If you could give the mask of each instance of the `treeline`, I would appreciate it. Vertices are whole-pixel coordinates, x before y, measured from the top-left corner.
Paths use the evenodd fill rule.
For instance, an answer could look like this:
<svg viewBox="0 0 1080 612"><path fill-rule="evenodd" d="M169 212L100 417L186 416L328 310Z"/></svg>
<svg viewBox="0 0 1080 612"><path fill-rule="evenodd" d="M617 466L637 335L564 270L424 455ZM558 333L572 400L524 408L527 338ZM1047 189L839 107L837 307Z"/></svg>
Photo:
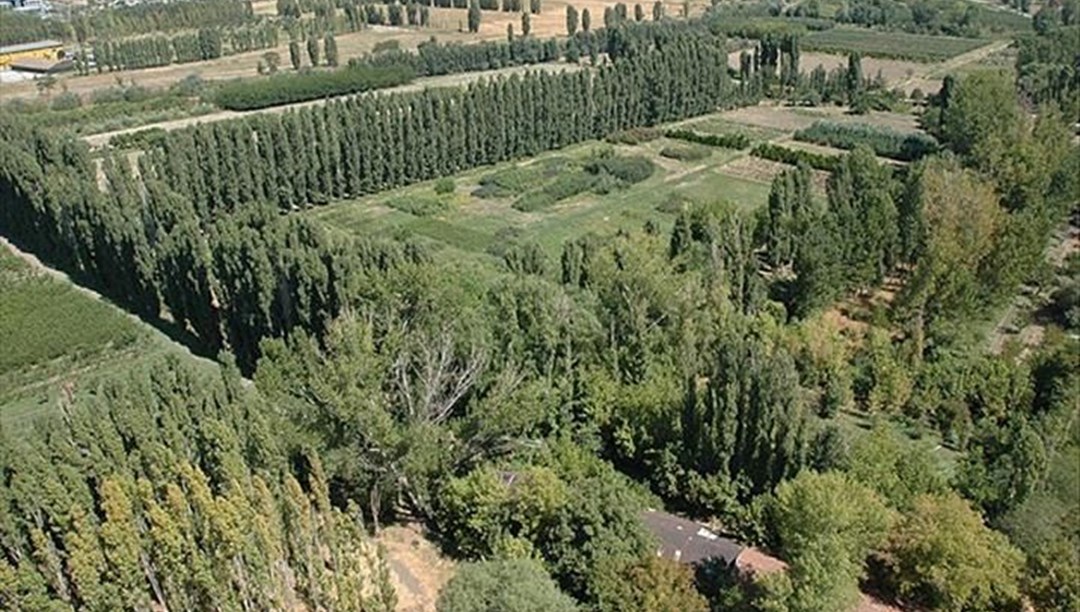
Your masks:
<svg viewBox="0 0 1080 612"><path fill-rule="evenodd" d="M4 46L36 41L46 39L63 40L68 37L68 30L64 23L55 19L43 19L35 14L17 12L12 10L0 10L0 46Z"/></svg>
<svg viewBox="0 0 1080 612"><path fill-rule="evenodd" d="M464 89L447 89L337 101L282 116L261 116L171 132L161 148L147 153L148 170L183 193L191 193L203 219L233 211L255 200L286 209L327 202L331 199L380 191L391 187L448 175L463 169L529 155L589 139L632 126L654 124L700 114L739 99L727 80L722 48L688 41L588 72L535 73L473 84Z"/></svg>
<svg viewBox="0 0 1080 612"><path fill-rule="evenodd" d="M224 608L283 609L299 607L392 611L396 602L387 567L375 546L367 541L357 512L331 506L328 478L317 455L288 446L277 434L272 410L256 392L243 390L236 371L213 375L170 356L65 397L59 409L35 422L30 430L4 431L0 439L0 459L5 477L0 484L0 605L8 609L211 609Z"/></svg>
<svg viewBox="0 0 1080 612"><path fill-rule="evenodd" d="M341 69L330 71L316 71L288 74L277 74L266 79L252 80L237 80L219 86L214 95L214 103L221 107L232 110L248 110L355 93L396 86L412 81L415 73L406 66L373 66L351 65Z"/></svg>
<svg viewBox="0 0 1080 612"><path fill-rule="evenodd" d="M1080 17L1076 9L1055 8L1047 6L1041 10L1036 18L1036 34L1021 37L1017 39L1017 79L1020 90L1034 102L1042 104L1050 102L1057 104L1068 117L1075 121L1080 121L1080 72L1074 60L1080 51Z"/></svg>
<svg viewBox="0 0 1080 612"><path fill-rule="evenodd" d="M540 40L533 38L517 38L509 42L486 41L472 44L452 43L439 43L434 40L426 41L417 46L417 52L393 51L357 59L356 63L400 63L408 65L418 74L428 76L496 69L513 66L557 61L562 58L563 48L557 39Z"/></svg>
<svg viewBox="0 0 1080 612"><path fill-rule="evenodd" d="M794 133L795 139L844 149L853 149L861 145L869 147L876 155L903 161L916 161L939 150L938 142L932 137L921 132L901 132L884 127L867 124L856 124L819 121L808 127Z"/></svg>
<svg viewBox="0 0 1080 612"><path fill-rule="evenodd" d="M76 13L71 20L71 26L78 41L85 42L96 38L129 37L200 28L237 27L258 21L248 0L191 0L183 2L161 3L141 3L136 5L96 10L89 9Z"/></svg>
<svg viewBox="0 0 1080 612"><path fill-rule="evenodd" d="M269 22L227 29L212 27L201 28L197 31L171 35L159 35L113 40L107 38L93 42L88 54L85 50L75 56L77 68L85 75L96 68L96 72L135 69L209 60L237 53L276 47L279 39L279 30L276 24Z"/></svg>
<svg viewBox="0 0 1080 612"><path fill-rule="evenodd" d="M929 0L915 3L903 0L858 0L846 4L836 13L835 21L890 30L900 30L915 33L938 34L968 37L978 37L996 33L1010 33L1029 30L1031 21L1022 16L986 7L974 7L960 0ZM818 16L809 12L806 16ZM810 6L820 4L814 1Z"/></svg>
<svg viewBox="0 0 1080 612"><path fill-rule="evenodd" d="M622 60L593 72L542 73L478 83L465 88L347 99L282 115L265 114L170 132L141 158L138 181L124 160L106 160L103 165L105 192L98 190L97 171L81 144L4 122L2 144L4 206L0 219L2 231L28 248L96 285L134 311L154 320L164 310L210 354L228 346L246 371L254 365L260 339L300 327L318 336L346 305L344 280L364 269L402 258L371 249L339 251L310 226L296 219L279 219L253 202L287 210L323 203L333 198L372 192L599 137L613 130L689 117L738 100L727 80L724 48L688 40Z"/></svg>

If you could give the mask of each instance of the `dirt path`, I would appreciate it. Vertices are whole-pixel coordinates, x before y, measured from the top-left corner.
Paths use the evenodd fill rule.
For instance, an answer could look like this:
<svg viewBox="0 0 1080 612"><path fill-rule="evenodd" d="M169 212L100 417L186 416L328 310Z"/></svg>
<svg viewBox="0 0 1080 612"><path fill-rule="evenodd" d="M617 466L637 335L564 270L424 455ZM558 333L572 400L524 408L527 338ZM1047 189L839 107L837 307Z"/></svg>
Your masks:
<svg viewBox="0 0 1080 612"><path fill-rule="evenodd" d="M149 124L137 127L90 135L82 138L93 148L99 148L106 145L114 136L156 128L170 131L201 123L210 123L262 113L280 113L301 108L324 105L328 100L347 99L350 95L314 100L247 111L236 111L224 110L198 116ZM461 86L486 78L524 73L530 71L548 71L552 72L584 69L581 66L563 63L546 63L491 70L420 78L408 84L356 95L377 94L381 95L424 90L428 88L439 88Z"/></svg>
<svg viewBox="0 0 1080 612"><path fill-rule="evenodd" d="M953 57L943 62L929 65L929 71L915 74L909 77L895 85L905 91L911 91L918 88L928 93L935 91L940 87L940 80L950 73L964 66L978 62L996 53L1003 51L1012 44L1012 40L998 40L973 50Z"/></svg>
<svg viewBox="0 0 1080 612"><path fill-rule="evenodd" d="M423 528L416 524L386 526L377 536L376 541L383 547L398 599L397 612L434 612L439 592L455 571L455 563L441 556L434 544L424 536Z"/></svg>

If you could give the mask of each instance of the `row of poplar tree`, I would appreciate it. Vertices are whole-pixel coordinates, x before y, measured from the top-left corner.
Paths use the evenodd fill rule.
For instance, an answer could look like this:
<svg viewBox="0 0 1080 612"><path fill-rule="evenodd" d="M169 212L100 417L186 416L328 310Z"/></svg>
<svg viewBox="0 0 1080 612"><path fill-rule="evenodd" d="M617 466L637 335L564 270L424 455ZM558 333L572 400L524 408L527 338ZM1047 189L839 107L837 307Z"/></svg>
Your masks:
<svg viewBox="0 0 1080 612"><path fill-rule="evenodd" d="M65 268L77 272L142 315L155 319L164 309L210 353L230 347L245 370L253 367L261 337L281 335L298 325L317 334L345 305L350 283L365 270L385 264L387 255L332 243L298 218L279 219L258 204L287 210L436 177L475 166L533 154L627 128L684 118L739 101L728 80L723 45L692 38L629 54L596 71L533 74L478 83L469 87L354 99L278 115L262 115L172 132L141 158L138 180L126 163L108 159L101 165L106 190L98 190L98 167L78 143L4 122L0 189L9 204L0 213L3 232Z"/></svg>
<svg viewBox="0 0 1080 612"><path fill-rule="evenodd" d="M66 393L59 410L25 430L0 433L0 465L5 476L0 483L0 599L10 609L32 610L239 609L276 609L393 610L396 599L387 568L376 547L366 539L359 511L331 506L327 477L317 455L286 446L270 421L272 412L258 394L241 388L238 375L219 375L169 356L146 364L133 373L105 381L98 389Z"/></svg>
<svg viewBox="0 0 1080 612"><path fill-rule="evenodd" d="M82 50L76 56L77 69L85 75L96 68L97 72L135 69L209 60L232 54L277 47L279 39L279 30L276 24L264 23L225 29L211 26L194 31L171 35L158 35L114 40L106 39L94 41L89 52Z"/></svg>

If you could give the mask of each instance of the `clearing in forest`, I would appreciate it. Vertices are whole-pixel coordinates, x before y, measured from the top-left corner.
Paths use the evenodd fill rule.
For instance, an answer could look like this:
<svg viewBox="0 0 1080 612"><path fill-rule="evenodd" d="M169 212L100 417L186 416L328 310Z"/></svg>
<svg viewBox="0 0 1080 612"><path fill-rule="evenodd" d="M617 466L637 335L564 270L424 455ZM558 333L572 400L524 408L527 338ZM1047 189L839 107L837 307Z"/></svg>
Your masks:
<svg viewBox="0 0 1080 612"><path fill-rule="evenodd" d="M705 147L706 157L699 159L677 159L661 155L686 144L663 137L637 145L611 145L594 141L543 154L530 159L476 169L439 181L431 181L314 209L307 213L330 227L355 235L406 233L430 241L435 247L448 247L466 254L485 256L498 255L507 244L517 241L536 242L555 262L565 241L590 233L608 235L620 230L638 230L651 221L663 230L669 228L678 212L693 202L727 201L742 207L755 208L767 201L769 183L730 175L722 171L724 165L749 153L717 147ZM653 166L648 178L626 185L603 173L593 174L586 168L604 150L625 164L633 164L644 158Z"/></svg>

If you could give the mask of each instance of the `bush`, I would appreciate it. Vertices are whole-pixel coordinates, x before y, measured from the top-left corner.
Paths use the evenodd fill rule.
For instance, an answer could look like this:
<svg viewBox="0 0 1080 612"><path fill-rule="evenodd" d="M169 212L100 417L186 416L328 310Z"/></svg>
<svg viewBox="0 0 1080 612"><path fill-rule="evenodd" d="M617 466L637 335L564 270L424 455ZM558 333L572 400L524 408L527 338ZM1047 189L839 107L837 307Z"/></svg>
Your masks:
<svg viewBox="0 0 1080 612"><path fill-rule="evenodd" d="M792 149L783 146L770 143L760 143L751 151L751 155L761 158L793 165L804 163L813 168L831 172L837 168L840 162L839 157L808 151Z"/></svg>
<svg viewBox="0 0 1080 612"><path fill-rule="evenodd" d="M809 127L794 133L797 140L851 150L860 145L868 145L877 155L903 161L914 161L939 150L939 143L932 137L923 133L911 132L901 132L887 128L865 124L846 124L823 121L818 121Z"/></svg>
<svg viewBox="0 0 1080 612"><path fill-rule="evenodd" d="M614 144L635 145L654 140L660 137L663 133L658 128L644 127L639 127L619 131L609 134L605 140L610 143Z"/></svg>
<svg viewBox="0 0 1080 612"><path fill-rule="evenodd" d="M694 161L703 159L711 155L711 150L706 146L694 144L674 144L663 148L659 154L664 157L681 161Z"/></svg>
<svg viewBox="0 0 1080 612"><path fill-rule="evenodd" d="M751 142L749 137L744 134L705 134L685 129L674 129L663 133L668 138L682 140L695 143L733 149L744 149L750 146Z"/></svg>
<svg viewBox="0 0 1080 612"><path fill-rule="evenodd" d="M156 127L137 131L120 134L112 137L109 142L111 147L119 149L146 149L161 143L165 137L167 133L163 128Z"/></svg>
<svg viewBox="0 0 1080 612"><path fill-rule="evenodd" d="M605 156L590 161L585 168L587 172L596 175L607 174L628 185L637 183L648 179L654 172L655 166L651 160L642 156Z"/></svg>
<svg viewBox="0 0 1080 612"><path fill-rule="evenodd" d="M572 612L578 609L573 600L560 590L542 566L530 559L488 561L466 564L461 567L440 594L436 606L437 612L486 612L492 610L502 610L520 612Z"/></svg>
<svg viewBox="0 0 1080 612"><path fill-rule="evenodd" d="M251 80L237 80L221 85L214 96L214 102L220 107L231 110L248 110L361 92L395 86L410 82L415 74L408 66L370 66L356 65L332 71L316 71L300 73L280 73L265 79Z"/></svg>
<svg viewBox="0 0 1080 612"><path fill-rule="evenodd" d="M434 191L436 194L443 195L453 193L456 187L453 179L448 177L442 178L436 181L434 185Z"/></svg>
<svg viewBox="0 0 1080 612"><path fill-rule="evenodd" d="M539 185L543 180L546 173L545 167L535 164L524 167L516 166L497 171L480 178L481 189L486 189L487 197L505 197L516 194L520 194ZM484 194L477 197L485 197Z"/></svg>
<svg viewBox="0 0 1080 612"><path fill-rule="evenodd" d="M566 172L540 189L526 193L512 204L514 209L524 212L530 212L542 209L553 205L559 201L590 190L595 184L596 176L579 170L574 172Z"/></svg>
<svg viewBox="0 0 1080 612"><path fill-rule="evenodd" d="M412 195L392 199L384 202L384 205L399 211L421 217L430 216L443 212L449 209L449 204L442 199Z"/></svg>

